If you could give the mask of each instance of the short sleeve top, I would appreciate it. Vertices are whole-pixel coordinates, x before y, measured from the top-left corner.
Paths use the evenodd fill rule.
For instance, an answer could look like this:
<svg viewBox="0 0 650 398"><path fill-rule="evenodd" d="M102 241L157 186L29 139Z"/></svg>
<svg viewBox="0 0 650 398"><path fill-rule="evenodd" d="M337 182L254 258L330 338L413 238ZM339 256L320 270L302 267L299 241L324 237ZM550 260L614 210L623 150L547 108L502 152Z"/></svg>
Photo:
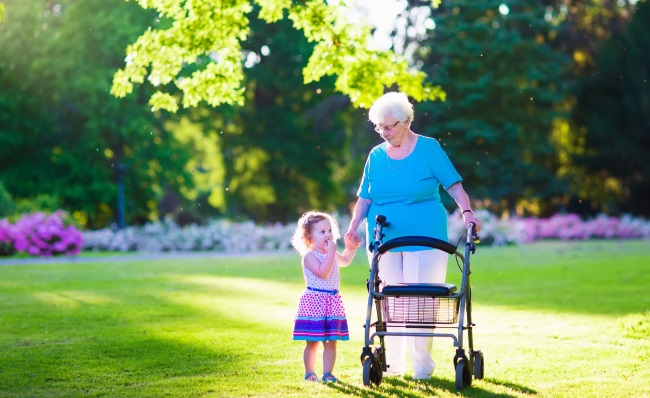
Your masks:
<svg viewBox="0 0 650 398"><path fill-rule="evenodd" d="M383 143L373 148L367 158L362 179L357 194L361 198L372 200L367 218L368 224L367 235L369 240L373 240L372 231L375 225L375 216L379 214L386 216L391 225L384 230L385 236L384 241L403 236L426 236L447 241L447 213L440 200L440 185L446 189L463 180L436 139L419 135L412 153L402 160L389 159L387 151L387 143ZM424 250L428 248L404 247L395 250L402 251Z"/></svg>

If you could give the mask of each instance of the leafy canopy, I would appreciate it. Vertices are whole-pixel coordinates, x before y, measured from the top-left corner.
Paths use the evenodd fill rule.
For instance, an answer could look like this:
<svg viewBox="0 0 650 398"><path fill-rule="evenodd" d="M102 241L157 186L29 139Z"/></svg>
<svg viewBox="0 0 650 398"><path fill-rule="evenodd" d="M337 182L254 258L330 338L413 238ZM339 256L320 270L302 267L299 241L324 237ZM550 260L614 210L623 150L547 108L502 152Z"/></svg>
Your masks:
<svg viewBox="0 0 650 398"><path fill-rule="evenodd" d="M135 84L142 84L147 80L158 90L149 98L152 108L177 112L180 103L186 108L197 106L202 100L212 106L227 105L242 105L244 101L244 76L242 63L246 56L241 44L247 40L250 31L248 15L254 7L249 0L136 0L141 7L158 11L165 27L156 29L150 27L132 44L127 47L126 66L115 73L111 93L120 98L132 93ZM289 0L253 0L260 8L260 18L270 24L285 18L290 19L309 41L316 43L308 62L302 71L305 84L319 80L325 76L336 76L335 89L348 96L356 107L367 107L383 93L385 87L395 86L417 101L444 99L444 93L440 88L425 81L426 74L411 69L405 59L391 51L368 49L368 41L372 33L370 27L349 22L344 13L346 6L329 4L324 0L293 1Z"/></svg>
<svg viewBox="0 0 650 398"><path fill-rule="evenodd" d="M502 0L447 0L437 13L430 11L436 22L436 28L427 39L419 43L417 55L433 82L445 90L447 98L444 104L428 102L416 106L415 128L439 140L456 165L472 195L486 200L484 207L490 205L495 210L506 208L536 211L550 201L545 199L563 194L564 187L555 174L557 157L549 137L553 121L561 116L556 107L564 100L563 74L569 59L553 49L551 39L555 28L545 20L545 11L536 0L513 0L508 2L508 12L498 11L503 4Z"/></svg>

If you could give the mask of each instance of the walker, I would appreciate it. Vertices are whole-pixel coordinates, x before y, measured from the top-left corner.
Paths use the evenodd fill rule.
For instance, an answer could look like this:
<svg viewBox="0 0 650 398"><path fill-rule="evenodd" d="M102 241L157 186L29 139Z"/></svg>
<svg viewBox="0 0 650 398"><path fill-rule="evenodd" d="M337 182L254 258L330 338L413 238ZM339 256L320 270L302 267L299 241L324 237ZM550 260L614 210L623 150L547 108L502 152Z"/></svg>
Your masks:
<svg viewBox="0 0 650 398"><path fill-rule="evenodd" d="M453 362L455 373L455 384L458 391L471 385L473 378L480 380L484 375L484 358L482 352L473 349L472 322L471 317L470 254L474 254L479 238L472 223L467 229L464 255L458 252L456 247L449 243L438 239L419 236L408 236L392 239L383 244L383 228L390 226L385 216L377 215L373 241L369 247L373 255L368 283L369 294L365 327L365 344L361 356L363 371L363 382L365 386L380 385L383 374L387 369L384 336L411 336L452 338L457 349ZM378 268L382 254L392 249L406 246L424 246L443 251L455 256L457 262L463 262L460 292L454 284L442 283L425 283L385 285L379 278ZM388 332L387 326L404 326L407 332ZM468 357L463 346L463 335L466 330L468 345ZM371 324L372 307L375 304L377 321ZM373 349L375 337L379 337L380 345Z"/></svg>

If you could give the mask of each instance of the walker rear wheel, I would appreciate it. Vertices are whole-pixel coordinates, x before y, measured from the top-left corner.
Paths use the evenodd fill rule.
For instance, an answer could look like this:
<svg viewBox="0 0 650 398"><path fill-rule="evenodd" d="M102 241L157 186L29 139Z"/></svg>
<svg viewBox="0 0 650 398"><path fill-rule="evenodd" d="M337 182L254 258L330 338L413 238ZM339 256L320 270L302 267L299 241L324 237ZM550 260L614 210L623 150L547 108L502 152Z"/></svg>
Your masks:
<svg viewBox="0 0 650 398"><path fill-rule="evenodd" d="M475 379L479 380L483 379L484 375L484 359L483 355L481 351L476 351L473 353L474 359L474 365L473 374Z"/></svg>

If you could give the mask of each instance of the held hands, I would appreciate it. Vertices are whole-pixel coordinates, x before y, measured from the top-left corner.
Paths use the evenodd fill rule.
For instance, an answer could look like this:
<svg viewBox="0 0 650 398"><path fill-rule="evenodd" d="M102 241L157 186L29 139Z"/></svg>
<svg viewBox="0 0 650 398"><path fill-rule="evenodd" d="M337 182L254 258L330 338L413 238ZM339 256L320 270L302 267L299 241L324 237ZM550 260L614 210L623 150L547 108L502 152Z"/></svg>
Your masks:
<svg viewBox="0 0 650 398"><path fill-rule="evenodd" d="M361 239L359 235L356 231L348 231L344 236L344 240L346 248L350 250L356 250L361 244Z"/></svg>

